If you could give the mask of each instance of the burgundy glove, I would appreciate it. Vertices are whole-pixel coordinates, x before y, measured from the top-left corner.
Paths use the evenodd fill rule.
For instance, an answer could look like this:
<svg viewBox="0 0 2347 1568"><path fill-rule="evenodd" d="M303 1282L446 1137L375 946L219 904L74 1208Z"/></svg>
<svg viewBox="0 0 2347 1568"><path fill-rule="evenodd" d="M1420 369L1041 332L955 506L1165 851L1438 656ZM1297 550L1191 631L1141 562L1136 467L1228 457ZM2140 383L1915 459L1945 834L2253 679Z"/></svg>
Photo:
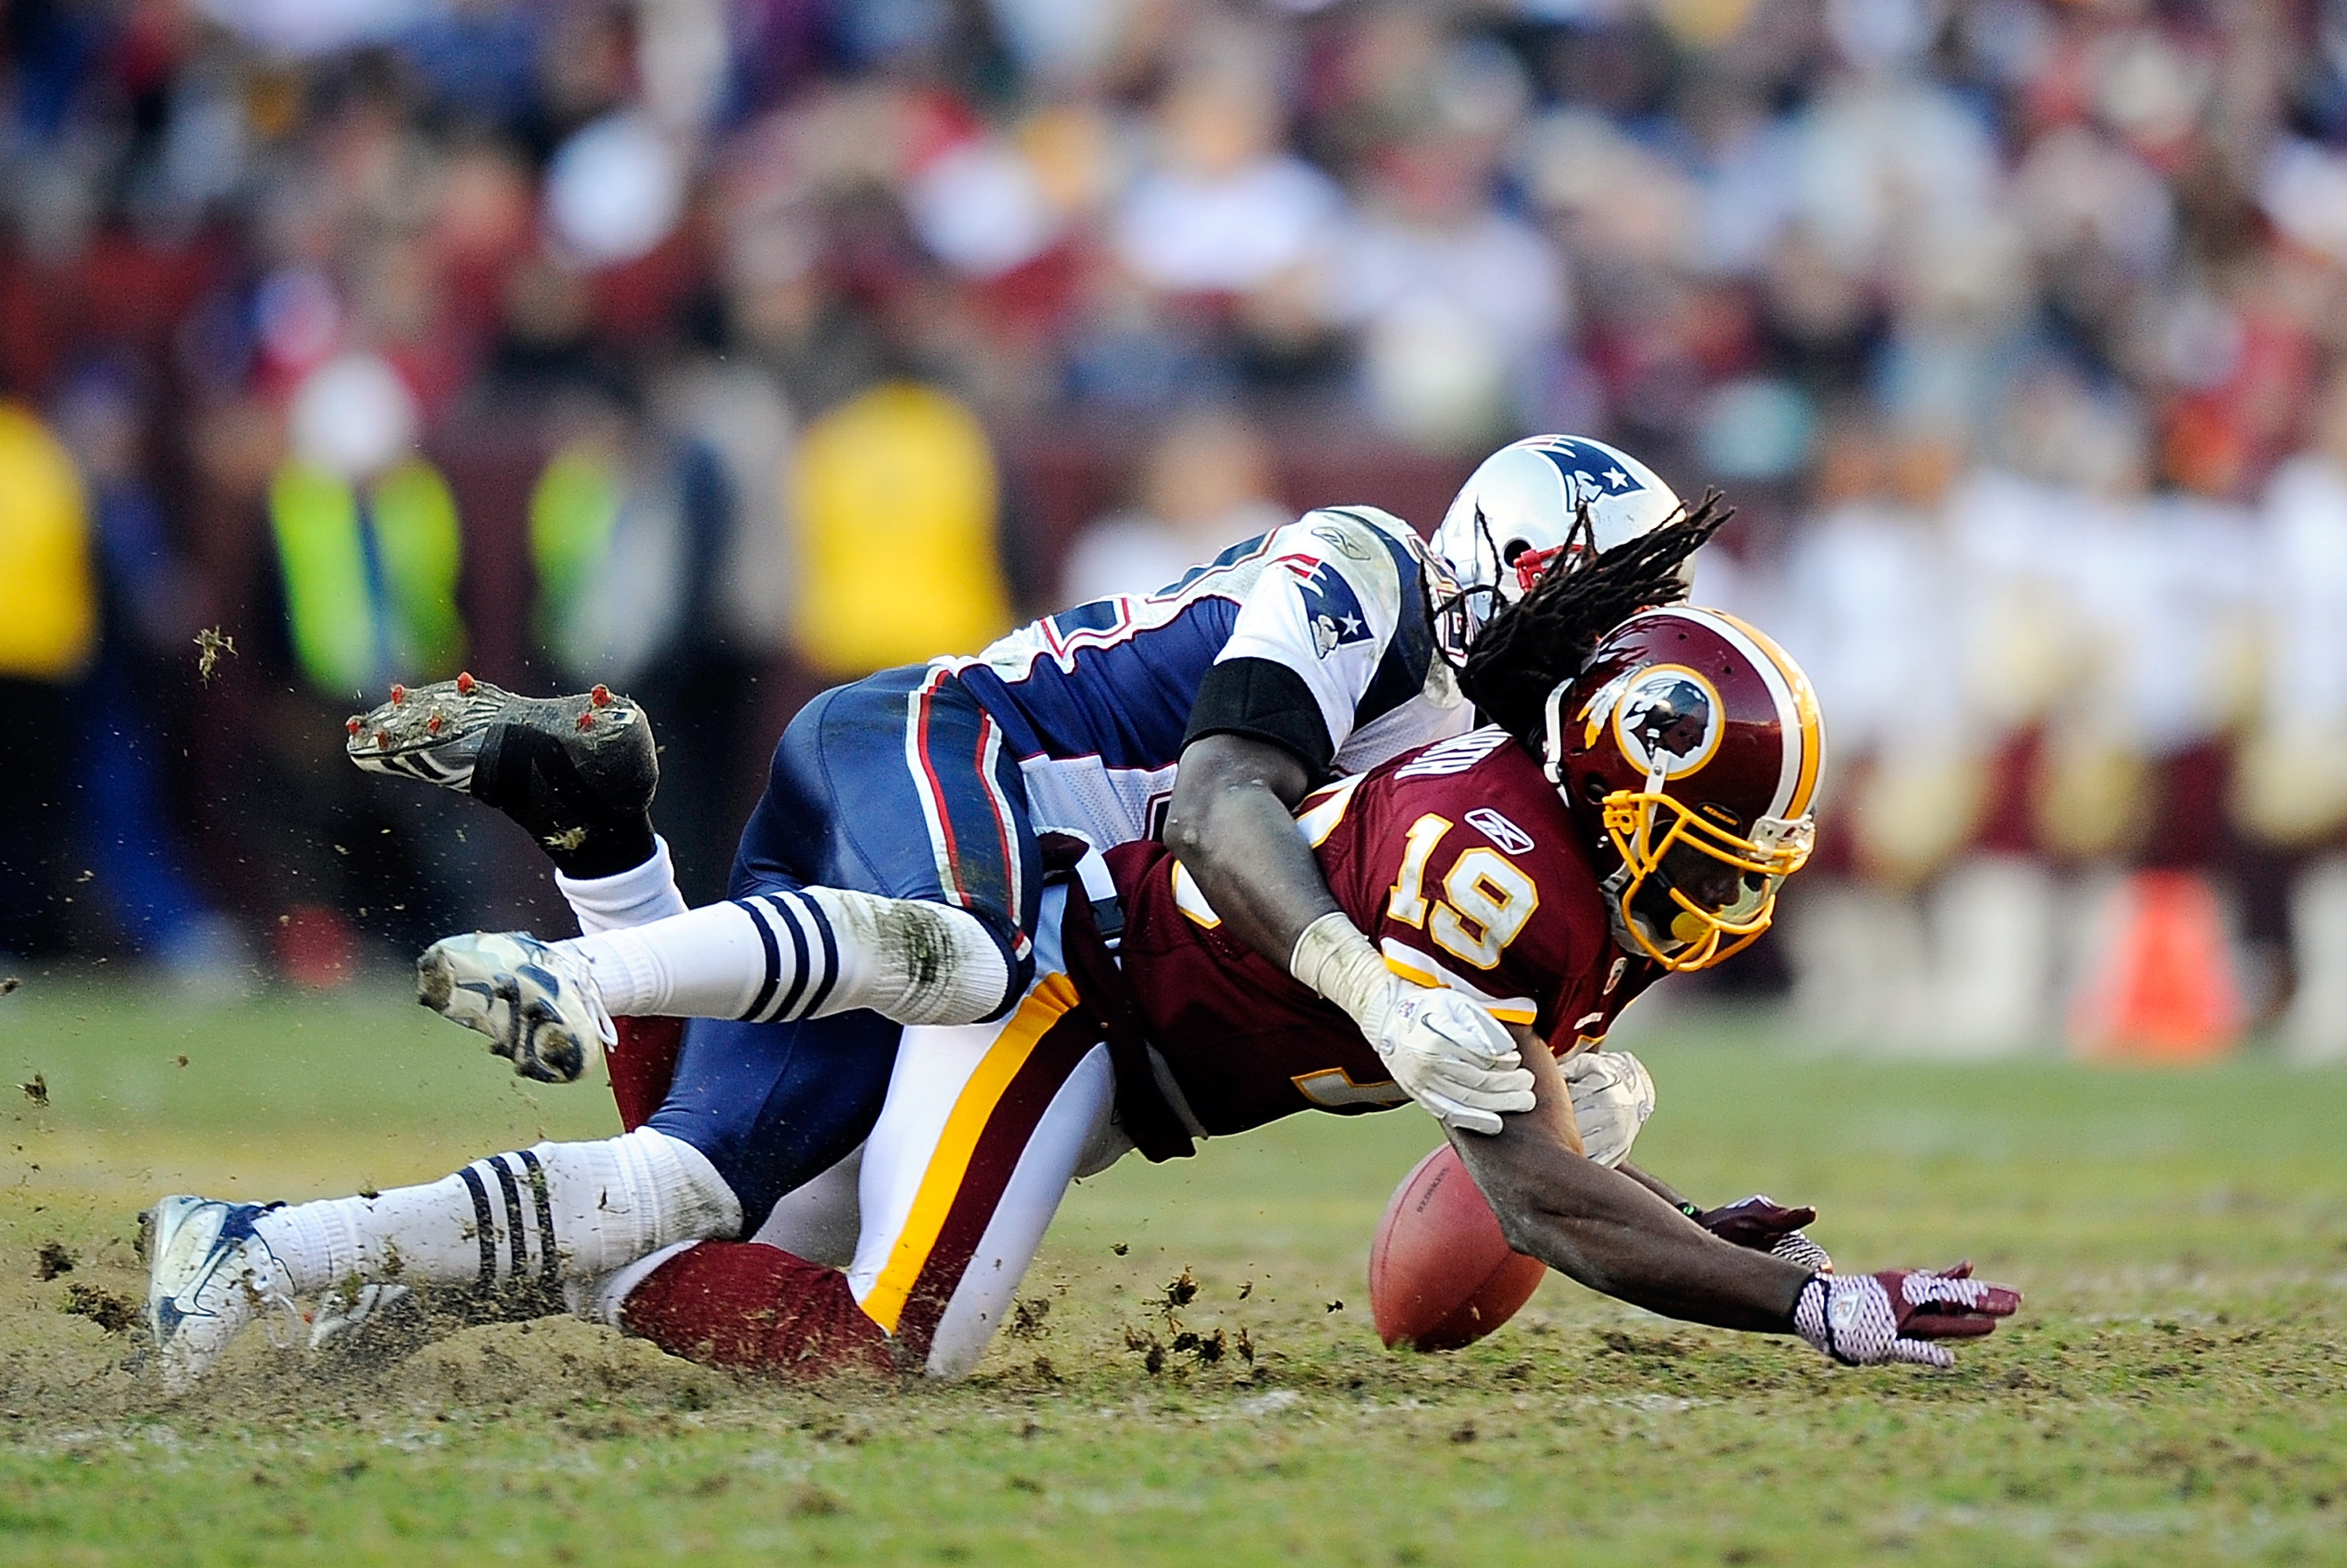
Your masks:
<svg viewBox="0 0 2347 1568"><path fill-rule="evenodd" d="M1831 1273L1833 1262L1826 1250L1806 1235L1800 1227L1816 1221L1818 1212L1809 1206L1787 1207L1764 1195L1757 1194L1720 1207L1691 1214L1697 1224L1732 1245L1771 1254L1815 1272Z"/></svg>
<svg viewBox="0 0 2347 1568"><path fill-rule="evenodd" d="M1966 1261L1947 1271L1888 1270L1854 1277L1815 1275L1800 1292L1792 1317L1796 1331L1815 1348L1849 1366L1905 1362L1944 1368L1953 1366L1953 1355L1932 1340L1991 1334L1998 1319L2014 1314L2023 1299L2015 1289L1970 1278L1972 1265Z"/></svg>

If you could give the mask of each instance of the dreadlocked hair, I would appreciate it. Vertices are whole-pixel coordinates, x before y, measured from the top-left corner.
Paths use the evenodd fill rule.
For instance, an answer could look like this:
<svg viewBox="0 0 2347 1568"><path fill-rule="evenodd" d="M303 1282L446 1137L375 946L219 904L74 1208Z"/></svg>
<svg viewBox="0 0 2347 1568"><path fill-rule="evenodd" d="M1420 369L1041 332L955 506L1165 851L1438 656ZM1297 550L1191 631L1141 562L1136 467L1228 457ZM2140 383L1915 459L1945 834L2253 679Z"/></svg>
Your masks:
<svg viewBox="0 0 2347 1568"><path fill-rule="evenodd" d="M1734 515L1717 489L1707 489L1701 501L1665 524L1591 558L1576 569L1553 569L1544 573L1524 598L1495 613L1471 647L1458 674L1460 688L1487 718L1529 743L1538 743L1547 696L1557 684L1578 674L1601 640L1623 620L1642 609L1681 602L1686 596L1680 568Z"/></svg>

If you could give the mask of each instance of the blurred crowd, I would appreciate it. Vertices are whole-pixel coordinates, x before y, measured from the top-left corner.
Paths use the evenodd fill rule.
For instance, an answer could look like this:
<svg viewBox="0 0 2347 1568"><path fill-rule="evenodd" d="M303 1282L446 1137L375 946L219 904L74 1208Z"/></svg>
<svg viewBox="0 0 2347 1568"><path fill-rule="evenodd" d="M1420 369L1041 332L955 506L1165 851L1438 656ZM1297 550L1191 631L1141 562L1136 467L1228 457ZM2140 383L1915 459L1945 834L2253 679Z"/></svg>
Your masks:
<svg viewBox="0 0 2347 1568"><path fill-rule="evenodd" d="M13 0L0 19L0 953L146 959L218 985L265 971L322 983L456 927L556 921L528 846L483 815L367 781L336 757L344 713L458 668L533 689L607 680L652 705L666 740L661 815L692 896L712 897L774 733L827 681L980 642L1024 613L1161 581L1304 505L1368 500L1429 528L1477 456L1518 433L1572 429L1626 445L1690 494L1720 484L1742 510L1699 570L1699 594L1772 627L1818 680L1838 757L1823 854L1772 938L1718 983L1784 989L1823 1032L1987 1048L2075 1026L2100 930L2164 886L2222 938L2221 1004L2318 1050L2347 1042L2347 10L2326 0Z"/></svg>

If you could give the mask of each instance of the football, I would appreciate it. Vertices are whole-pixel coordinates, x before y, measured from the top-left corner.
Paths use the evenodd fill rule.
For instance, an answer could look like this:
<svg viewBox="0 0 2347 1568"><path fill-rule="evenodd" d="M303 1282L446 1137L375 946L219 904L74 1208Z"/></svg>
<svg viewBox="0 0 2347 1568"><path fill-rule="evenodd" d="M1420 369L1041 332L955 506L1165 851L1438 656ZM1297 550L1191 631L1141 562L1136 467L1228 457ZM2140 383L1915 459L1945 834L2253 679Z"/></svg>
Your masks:
<svg viewBox="0 0 2347 1568"><path fill-rule="evenodd" d="M1548 1270L1540 1261L1510 1249L1493 1213L1453 1148L1446 1142L1412 1167L1389 1202L1375 1235L1369 1265L1370 1295L1375 1326L1385 1345L1430 1351L1461 1348L1495 1331L1517 1312L1535 1291Z"/></svg>

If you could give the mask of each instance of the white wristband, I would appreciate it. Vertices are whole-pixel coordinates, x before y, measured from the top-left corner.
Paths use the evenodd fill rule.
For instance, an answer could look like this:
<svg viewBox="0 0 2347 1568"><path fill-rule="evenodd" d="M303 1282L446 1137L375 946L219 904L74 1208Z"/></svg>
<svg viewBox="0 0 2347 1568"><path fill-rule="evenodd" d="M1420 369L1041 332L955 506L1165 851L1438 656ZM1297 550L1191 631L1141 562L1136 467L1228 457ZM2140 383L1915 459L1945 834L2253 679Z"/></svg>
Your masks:
<svg viewBox="0 0 2347 1568"><path fill-rule="evenodd" d="M1399 983L1378 952L1341 911L1332 911L1315 920L1298 936L1288 964L1292 976L1346 1011L1368 1032L1373 1030L1386 1012L1393 989Z"/></svg>

